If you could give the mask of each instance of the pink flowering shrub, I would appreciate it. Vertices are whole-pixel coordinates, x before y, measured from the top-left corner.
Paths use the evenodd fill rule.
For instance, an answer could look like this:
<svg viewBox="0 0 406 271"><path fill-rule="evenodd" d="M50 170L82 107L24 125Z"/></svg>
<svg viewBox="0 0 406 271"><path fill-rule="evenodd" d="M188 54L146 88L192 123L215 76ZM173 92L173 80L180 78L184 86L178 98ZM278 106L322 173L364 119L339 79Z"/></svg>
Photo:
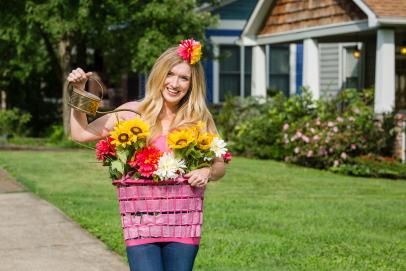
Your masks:
<svg viewBox="0 0 406 271"><path fill-rule="evenodd" d="M225 125L220 121L220 130L227 130L227 139L233 152L239 155L267 159L281 160L306 166L318 168L327 168L336 167L351 160L352 158L371 153L376 155L391 156L393 152L393 144L395 135L393 122L394 115L384 115L380 121L376 121L373 109L373 90L367 90L360 92L353 90L343 90L337 98L326 101L320 100L315 102L305 89L300 96L296 95L289 98L279 95L265 100L265 102L251 103L249 108L239 106L234 99L232 106L227 106L227 100L225 106L226 110L220 114ZM234 116L238 117L239 121L228 122Z"/></svg>
<svg viewBox="0 0 406 271"><path fill-rule="evenodd" d="M350 158L371 153L383 155L391 155L391 147L394 139L390 124L393 117L392 115L385 116L379 121L375 120L375 115L370 105L372 96L369 90L363 93L359 93L354 90L345 90L334 102L319 104L318 109L319 113L317 117L308 121L305 123L295 122L290 125L286 122L282 130L283 138L283 144L285 151L285 161L291 162L311 167L324 168L336 167L347 162ZM341 110L336 110L332 109L332 105L342 105Z"/></svg>

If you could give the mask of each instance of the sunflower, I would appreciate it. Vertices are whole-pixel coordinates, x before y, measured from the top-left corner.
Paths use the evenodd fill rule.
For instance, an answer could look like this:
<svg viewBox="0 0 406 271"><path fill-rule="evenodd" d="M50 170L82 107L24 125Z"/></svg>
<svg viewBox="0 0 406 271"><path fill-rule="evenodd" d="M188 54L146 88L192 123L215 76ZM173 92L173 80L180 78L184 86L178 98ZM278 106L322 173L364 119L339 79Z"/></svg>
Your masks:
<svg viewBox="0 0 406 271"><path fill-rule="evenodd" d="M169 147L173 149L180 149L188 147L189 145L195 141L193 129L183 129L182 130L178 130L170 133L167 138L167 142Z"/></svg>
<svg viewBox="0 0 406 271"><path fill-rule="evenodd" d="M132 143L133 137L131 133L123 123L120 123L115 126L114 130L110 132L110 134L113 140L114 141L110 142L116 146L120 146L124 148Z"/></svg>
<svg viewBox="0 0 406 271"><path fill-rule="evenodd" d="M136 118L129 120L122 123L131 134L132 136L136 136L135 137L133 140L133 141L137 141L139 139L145 139L149 134L149 125L141 119L139 118Z"/></svg>
<svg viewBox="0 0 406 271"><path fill-rule="evenodd" d="M197 147L202 150L206 150L210 148L213 141L213 138L216 136L208 133L203 133L199 135L197 142Z"/></svg>

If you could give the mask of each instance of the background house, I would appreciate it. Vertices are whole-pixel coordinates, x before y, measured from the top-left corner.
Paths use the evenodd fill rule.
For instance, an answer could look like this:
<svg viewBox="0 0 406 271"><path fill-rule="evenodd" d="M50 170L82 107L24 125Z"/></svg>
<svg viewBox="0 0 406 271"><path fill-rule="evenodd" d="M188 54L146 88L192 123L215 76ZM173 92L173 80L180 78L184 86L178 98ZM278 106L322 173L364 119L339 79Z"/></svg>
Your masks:
<svg viewBox="0 0 406 271"><path fill-rule="evenodd" d="M274 84L269 78L267 71L277 59L269 59L267 47L282 44L289 44L290 50L289 64L290 68L290 86L289 93L297 93L300 85L309 86L315 98L332 95L344 88L358 88L375 87L375 112L380 113L393 110L402 111L406 109L406 35L406 1L398 0L379 1L371 0L326 0L322 1L310 0L297 1L293 0L259 0L244 29L241 38L241 45L246 46L252 46L252 76L251 91L253 95L265 95L266 89ZM303 51L303 57L299 54L293 54L292 50L298 52ZM285 66L289 61L285 60Z"/></svg>
<svg viewBox="0 0 406 271"><path fill-rule="evenodd" d="M213 14L219 16L219 22L217 27L206 30L206 35L207 41L205 45L209 54L203 63L205 69L207 81L207 98L210 103L217 103L222 102L227 94L232 95L250 96L251 60L251 48L237 45L237 43L244 27L258 0L227 0L222 2L217 6L210 6L202 7L202 10L208 10Z"/></svg>

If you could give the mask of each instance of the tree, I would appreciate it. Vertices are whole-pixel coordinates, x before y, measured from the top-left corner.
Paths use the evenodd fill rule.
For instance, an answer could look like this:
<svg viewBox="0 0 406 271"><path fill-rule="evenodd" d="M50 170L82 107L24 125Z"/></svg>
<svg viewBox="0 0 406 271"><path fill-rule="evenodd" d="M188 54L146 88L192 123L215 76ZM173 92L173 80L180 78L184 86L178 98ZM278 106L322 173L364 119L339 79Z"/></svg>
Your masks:
<svg viewBox="0 0 406 271"><path fill-rule="evenodd" d="M196 0L129 0L125 1L113 0L31 0L14 2L4 1L0 9L0 39L8 47L14 45L12 52L6 62L0 64L0 86L6 88L9 84L11 77L23 82L31 78L34 73L52 75L62 93L63 105L63 119L65 134L69 133L69 114L70 110L67 104L68 92L66 78L72 67L79 66L86 69L93 64L95 55L100 54L104 60L107 71L113 78L130 71L147 72L161 52L171 44L177 44L180 40L191 36L202 39L205 28L214 23L215 19L207 12L196 13ZM42 85L46 84L52 80L42 75ZM26 60L27 55L31 61Z"/></svg>

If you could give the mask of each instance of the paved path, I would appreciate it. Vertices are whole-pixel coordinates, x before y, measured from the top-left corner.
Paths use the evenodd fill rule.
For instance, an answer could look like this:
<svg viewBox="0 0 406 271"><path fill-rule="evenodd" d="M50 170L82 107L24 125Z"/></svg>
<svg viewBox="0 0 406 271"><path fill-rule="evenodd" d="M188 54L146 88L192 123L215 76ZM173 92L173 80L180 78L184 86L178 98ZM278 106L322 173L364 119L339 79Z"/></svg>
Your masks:
<svg viewBox="0 0 406 271"><path fill-rule="evenodd" d="M108 250L106 246L88 233L66 216L58 209L31 193L27 192L25 188L13 180L5 171L0 168L0 271L96 271L129 271L128 265L119 256Z"/></svg>

